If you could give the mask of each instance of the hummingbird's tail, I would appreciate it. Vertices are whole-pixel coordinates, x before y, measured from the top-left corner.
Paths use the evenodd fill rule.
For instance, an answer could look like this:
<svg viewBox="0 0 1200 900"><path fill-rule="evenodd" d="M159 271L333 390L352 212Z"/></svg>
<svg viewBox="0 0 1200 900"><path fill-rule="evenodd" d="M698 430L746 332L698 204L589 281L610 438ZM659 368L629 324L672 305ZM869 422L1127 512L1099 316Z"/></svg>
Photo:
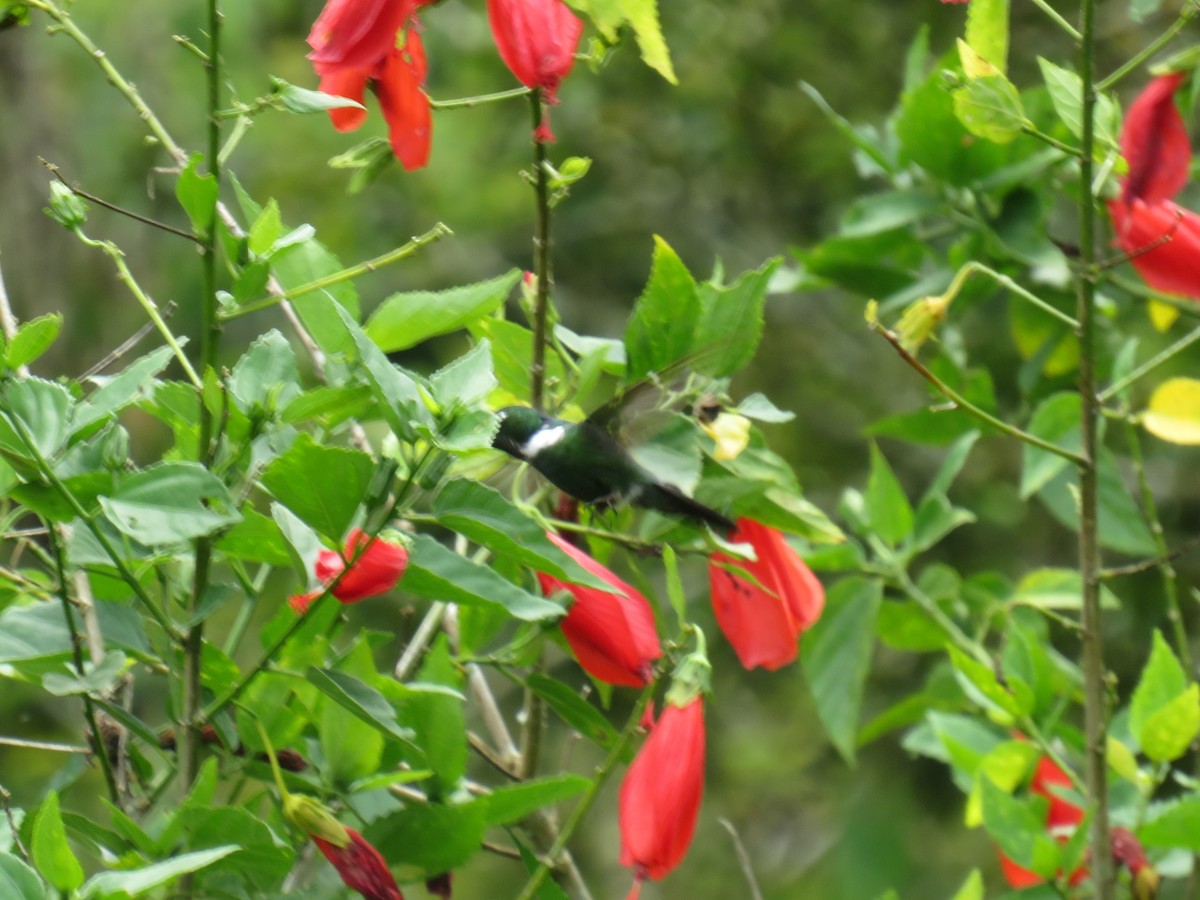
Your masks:
<svg viewBox="0 0 1200 900"><path fill-rule="evenodd" d="M735 523L720 513L688 496L675 486L660 481L646 486L637 499L640 505L671 515L692 518L706 523L723 535L735 529Z"/></svg>

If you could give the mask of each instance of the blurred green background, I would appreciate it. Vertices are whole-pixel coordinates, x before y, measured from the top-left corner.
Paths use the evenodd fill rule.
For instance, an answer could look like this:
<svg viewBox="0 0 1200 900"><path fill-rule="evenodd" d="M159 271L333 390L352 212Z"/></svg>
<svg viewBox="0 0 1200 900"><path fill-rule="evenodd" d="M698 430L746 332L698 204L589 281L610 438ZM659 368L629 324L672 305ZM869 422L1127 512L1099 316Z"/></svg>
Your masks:
<svg viewBox="0 0 1200 900"><path fill-rule="evenodd" d="M771 0L716 2L665 3L661 15L681 84L674 88L641 64L632 44L618 48L598 75L581 64L562 87L550 157L591 156L593 170L554 214L556 298L566 324L578 332L617 336L648 272L652 233L663 236L699 276L719 262L731 274L821 237L862 187L845 142L798 86L807 80L850 120L879 122L897 100L904 52L922 22L929 22L934 53L945 52L961 29L964 9L928 0L879 0L850 4ZM995 855L984 833L962 827L962 799L939 764L907 756L893 735L864 750L856 769L847 768L822 736L797 665L779 673L743 673L724 643L714 649L716 700L710 708L708 789L693 852L668 882L643 889L645 899L747 896L724 819L736 827L767 897L861 900L893 887L905 898L947 898L976 864L996 883ZM106 260L43 216L48 178L37 157L58 165L69 180L115 203L182 226L164 155L149 143L131 111L74 44L36 27L0 32L0 265L15 312L23 319L56 309L68 317L64 335L37 373L80 373L136 329L143 319ZM359 195L347 194L348 175L325 162L384 126L372 97L368 125L356 135L337 135L324 116L260 116L230 164L255 199L278 198L287 225L310 224L345 264L378 255L442 220L456 232L415 258L359 281L365 311L397 290L443 288L530 266L533 193L518 173L529 164L528 112L524 101L436 113L429 168L406 174L397 165ZM828 291L773 296L760 358L733 386L736 397L760 389L799 418L767 431L773 446L790 459L811 499L832 510L843 486L865 483L868 445L861 432L874 417L915 407L926 395L914 375L862 326L862 301ZM72 9L81 25L143 93L184 147L200 147L203 68L171 35L200 36L200 3L79 0ZM982 519L939 548L963 572L991 566L1013 576L1038 563L1073 564L1074 538L1015 494L1019 450L992 440L977 450L955 496ZM230 83L244 101L266 92L269 73L314 88L303 39L320 6L316 0L225 3ZM482 2L447 0L423 14L431 96L442 99L505 89L515 84L491 44ZM153 298L176 303L175 330L195 334L200 269L189 244L93 207L87 232L117 242ZM597 897L620 896L630 880L618 866L614 785L575 843ZM74 705L32 706L19 684L4 682L0 719L25 736L78 739ZM869 718L921 682L927 659L880 649L873 668L863 715ZM1064 45L1032 8L1021 7L1014 24L1014 81L1031 79L1038 52L1063 62ZM21 805L36 803L61 760L24 752L0 752L0 781ZM519 878L515 864L483 855L456 879L456 898L502 897ZM1136 667L1155 608L1109 618L1117 659ZM1123 4L1102 4L1105 65L1139 47L1143 37L1127 27ZM883 447L913 491L923 488L939 453L889 442ZM286 326L276 312L238 319L225 334L230 363L259 331ZM165 436L137 417L129 422L139 460L156 457ZM464 346L455 338L404 362L429 369ZM1007 341L987 351L998 372L1016 358ZM1184 519L1195 517L1193 489L1181 488ZM364 608L379 628L388 605ZM586 747L574 748L571 765L588 765Z"/></svg>

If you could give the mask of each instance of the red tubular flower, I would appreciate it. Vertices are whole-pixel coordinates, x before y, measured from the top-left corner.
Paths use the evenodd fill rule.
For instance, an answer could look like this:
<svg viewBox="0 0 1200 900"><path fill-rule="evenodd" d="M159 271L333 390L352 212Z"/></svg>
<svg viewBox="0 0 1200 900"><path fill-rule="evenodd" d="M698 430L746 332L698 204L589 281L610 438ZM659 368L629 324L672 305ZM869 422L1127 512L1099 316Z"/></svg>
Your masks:
<svg viewBox="0 0 1200 900"><path fill-rule="evenodd" d="M612 592L566 583L540 572L537 576L543 592L548 596L559 590L567 590L575 601L560 624L563 634L584 670L600 681L615 685L641 687L649 683L654 663L662 654L651 607L643 595L585 553L555 534L547 532L547 537L584 568L613 587Z"/></svg>
<svg viewBox="0 0 1200 900"><path fill-rule="evenodd" d="M357 832L345 826L348 842L342 846L313 834L312 840L337 871L345 884L368 900L404 900L402 895L386 862L380 853Z"/></svg>
<svg viewBox="0 0 1200 900"><path fill-rule="evenodd" d="M775 670L793 661L797 657L799 636L819 618L824 606L824 591L821 583L778 531L746 518L740 518L729 540L751 544L757 557L755 562L733 558L718 552L710 557L709 572L711 597L717 621L745 668L751 669L757 666ZM757 584L740 576L730 566L742 569L756 580Z"/></svg>
<svg viewBox="0 0 1200 900"><path fill-rule="evenodd" d="M562 0L488 0L489 20L493 36L502 59L520 82L531 89L540 90L547 103L555 103L559 84L570 72L583 27L582 21L576 17ZM553 141L554 137L544 122L535 137L540 141Z"/></svg>
<svg viewBox="0 0 1200 900"><path fill-rule="evenodd" d="M374 66L395 46L396 34L415 10L416 4L411 0L329 0L315 21L307 39L312 51L308 56L317 74L323 76L347 69L368 69Z"/></svg>
<svg viewBox="0 0 1200 900"><path fill-rule="evenodd" d="M1131 105L1122 130L1120 145L1130 169L1122 184L1121 197L1108 203L1117 245L1129 256L1131 263L1150 287L1163 292L1200 298L1200 216L1177 206L1171 199L1187 181L1191 154L1186 128L1174 102L1174 94L1186 76L1182 72L1156 77Z"/></svg>
<svg viewBox="0 0 1200 900"><path fill-rule="evenodd" d="M1047 830L1061 842L1065 842L1084 817L1084 810L1055 793L1052 787L1070 787L1072 782L1068 774L1048 757L1041 757L1030 783L1030 792L1048 799ZM999 855L1002 871L1008 884L1013 887L1025 887L1044 883L1046 879L1020 866L1001 852ZM1087 877L1087 870L1082 867L1073 872L1070 879L1071 884L1077 884Z"/></svg>
<svg viewBox="0 0 1200 900"><path fill-rule="evenodd" d="M365 547L352 566L331 591L342 604L350 604L389 591L403 575L408 561L408 551L401 545L370 537L360 529L352 529L343 551L346 559L353 560L361 547ZM314 568L317 579L327 585L340 575L345 567L342 554L322 548L319 552ZM304 614L312 602L323 593L323 588L308 593L289 597L289 603L296 614Z"/></svg>
<svg viewBox="0 0 1200 900"><path fill-rule="evenodd" d="M619 791L619 821L621 833L621 865L635 867L635 886L628 897L636 898L641 881L647 878L658 880L665 876L681 862L692 840L703 791L705 756L705 732L702 699L697 695L681 707L668 702L661 716L628 769Z"/></svg>

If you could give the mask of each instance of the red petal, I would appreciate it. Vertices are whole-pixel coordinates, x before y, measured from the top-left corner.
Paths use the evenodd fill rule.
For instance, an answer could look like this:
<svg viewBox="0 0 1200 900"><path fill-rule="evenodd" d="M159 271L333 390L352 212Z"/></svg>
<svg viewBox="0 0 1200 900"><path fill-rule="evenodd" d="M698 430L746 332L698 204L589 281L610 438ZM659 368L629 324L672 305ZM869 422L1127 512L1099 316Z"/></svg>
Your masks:
<svg viewBox="0 0 1200 900"><path fill-rule="evenodd" d="M552 99L559 83L572 69L575 53L584 25L561 0L488 0L489 20L496 45L503 60L517 78L529 88L544 88Z"/></svg>
<svg viewBox="0 0 1200 900"><path fill-rule="evenodd" d="M668 705L627 771L619 792L619 818L621 833L621 864L635 867L639 876L661 879L677 866L686 854L692 839L703 792L705 756L705 733L702 700L696 698L683 707Z"/></svg>
<svg viewBox="0 0 1200 900"><path fill-rule="evenodd" d="M397 33L416 8L412 0L329 0L314 24L308 37L308 43L313 48L309 56L318 75L324 76L346 68L369 69L394 48Z"/></svg>
<svg viewBox="0 0 1200 900"><path fill-rule="evenodd" d="M430 151L432 122L429 102L421 87L425 66L425 57L419 34L409 28L405 51L395 50L386 59L381 77L374 85L385 118L388 124L389 136L393 151L406 170L411 171L426 165Z"/></svg>
<svg viewBox="0 0 1200 900"><path fill-rule="evenodd" d="M1163 292L1200 299L1200 216L1169 201L1150 204L1136 198L1129 204L1119 201L1110 201L1109 207L1118 246L1131 257L1131 263L1150 287Z"/></svg>
<svg viewBox="0 0 1200 900"><path fill-rule="evenodd" d="M362 895L367 900L404 900L402 895L388 866L381 854L356 831L346 828L351 841L344 847L339 847L314 835L313 841L337 871L345 884Z"/></svg>
<svg viewBox="0 0 1200 900"><path fill-rule="evenodd" d="M344 552L347 559L352 559L362 545L366 547L350 569L332 591L341 603L353 603L391 590L403 574L407 565L408 555L405 547L376 538L372 539L360 529L354 529L347 540Z"/></svg>
<svg viewBox="0 0 1200 900"><path fill-rule="evenodd" d="M1186 76L1183 72L1156 77L1131 105L1125 119L1120 141L1122 153L1129 164L1129 172L1124 182L1122 199L1127 203L1136 198L1152 203L1171 199L1188 181L1191 151L1188 133L1174 101L1174 94Z"/></svg>
<svg viewBox="0 0 1200 900"><path fill-rule="evenodd" d="M321 77L319 89L324 93L348 98L362 104L367 80L367 69L342 69ZM328 110L334 128L340 132L352 131L360 127L366 118L367 110L348 107Z"/></svg>

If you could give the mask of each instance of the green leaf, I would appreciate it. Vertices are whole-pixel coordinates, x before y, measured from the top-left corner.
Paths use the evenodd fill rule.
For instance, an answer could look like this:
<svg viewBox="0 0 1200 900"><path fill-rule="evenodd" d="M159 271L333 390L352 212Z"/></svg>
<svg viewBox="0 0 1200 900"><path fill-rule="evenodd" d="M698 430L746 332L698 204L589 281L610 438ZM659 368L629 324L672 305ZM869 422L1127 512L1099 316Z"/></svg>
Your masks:
<svg viewBox="0 0 1200 900"><path fill-rule="evenodd" d="M60 811L58 793L51 790L44 800L34 821L31 845L32 859L38 869L50 884L61 891L68 892L77 889L84 882L84 872L68 843Z"/></svg>
<svg viewBox="0 0 1200 900"><path fill-rule="evenodd" d="M424 291L394 294L383 301L364 327L365 334L385 352L394 352L415 346L431 337L456 331L501 307L522 275L519 269L513 269L505 274L489 280L435 292Z"/></svg>
<svg viewBox="0 0 1200 900"><path fill-rule="evenodd" d="M978 869L973 869L963 884L955 894L951 900L984 900L984 883L981 875Z"/></svg>
<svg viewBox="0 0 1200 900"><path fill-rule="evenodd" d="M85 694L103 695L127 669L127 660L124 653L118 650L107 652L99 663L84 661L85 674L79 677L72 668L69 675L49 673L43 677L42 686L50 694L56 696L69 696Z"/></svg>
<svg viewBox="0 0 1200 900"><path fill-rule="evenodd" d="M487 824L491 826L512 824L520 821L539 809L552 805L584 791L591 783L589 779L573 774L564 774L497 788L488 797Z"/></svg>
<svg viewBox="0 0 1200 900"><path fill-rule="evenodd" d="M429 804L412 804L402 810L375 820L365 831L365 838L392 864L404 863L421 868L429 876L459 868L478 852L487 824L487 798L479 798L468 803L455 805Z"/></svg>
<svg viewBox="0 0 1200 900"><path fill-rule="evenodd" d="M803 638L802 663L819 716L831 741L849 763L854 764L859 713L870 665L876 620L882 600L882 588L879 581L850 576L838 582L828 595L824 612Z"/></svg>
<svg viewBox="0 0 1200 900"><path fill-rule="evenodd" d="M47 890L34 870L20 859L6 853L0 853L0 895L11 900L47 900Z"/></svg>
<svg viewBox="0 0 1200 900"><path fill-rule="evenodd" d="M1080 402L1078 394L1073 392L1064 392L1052 395L1040 403L1032 417L1027 430L1033 435L1071 452L1080 453L1082 448ZM1070 464L1068 459L1026 443L1022 446L1023 462L1020 489L1021 498L1026 499L1038 491Z"/></svg>
<svg viewBox="0 0 1200 900"><path fill-rule="evenodd" d="M1038 63L1058 116L1076 138L1082 137L1082 81L1075 72L1058 66L1039 56ZM1100 94L1097 98L1095 113L1095 128L1098 141L1107 147L1099 147L1097 152L1106 152L1107 148L1116 146L1120 123L1120 114L1116 105L1108 95Z"/></svg>
<svg viewBox="0 0 1200 900"><path fill-rule="evenodd" d="M135 895L165 885L182 875L202 869L239 850L236 845L226 845L210 849L177 855L170 859L139 869L107 872L93 877L82 887L81 900L89 900L103 898L113 894Z"/></svg>
<svg viewBox="0 0 1200 900"><path fill-rule="evenodd" d="M270 76L271 93L278 98L286 111L297 114L307 114L335 109L347 108L366 109L363 105L349 98L298 87L281 78Z"/></svg>
<svg viewBox="0 0 1200 900"><path fill-rule="evenodd" d="M656 0L616 0L624 16L633 30L643 61L671 84L677 84L677 80L670 57L668 48L662 33Z"/></svg>
<svg viewBox="0 0 1200 900"><path fill-rule="evenodd" d="M1130 731L1148 757L1158 762L1171 761L1181 756L1200 729L1200 685L1189 683L1184 669L1161 633L1155 630L1152 650L1130 702Z"/></svg>
<svg viewBox="0 0 1200 900"><path fill-rule="evenodd" d="M530 593L497 574L491 569L457 554L443 546L430 536L418 533L414 537L407 569L401 587L407 593L433 600L490 606L499 605L516 618L529 621L557 618L565 612L561 606Z"/></svg>
<svg viewBox="0 0 1200 900"><path fill-rule="evenodd" d="M62 608L58 604L38 603L33 605L13 605L0 612L0 665L69 658L71 651L71 636L66 625ZM149 649L138 612L128 605L97 599L95 606L106 645L110 650L117 646L138 654L145 654ZM82 628L82 623L76 622L77 628Z"/></svg>
<svg viewBox="0 0 1200 900"><path fill-rule="evenodd" d="M743 273L732 285L724 286L706 282L698 288L699 314L693 343L700 353L694 369L716 377L732 376L752 360L762 336L763 324L763 310L770 280L782 260L774 257L759 268Z"/></svg>
<svg viewBox="0 0 1200 900"><path fill-rule="evenodd" d="M696 323L700 313L700 303L696 283L674 250L660 237L656 236L650 277L629 318L624 337L627 356L626 384L637 383L653 372L658 372L683 359L693 351Z"/></svg>
<svg viewBox="0 0 1200 900"><path fill-rule="evenodd" d="M967 716L931 711L926 717L945 754L945 759L964 774L973 776L987 755L1005 741L994 730L976 719Z"/></svg>
<svg viewBox="0 0 1200 900"><path fill-rule="evenodd" d="M1063 610L1080 609L1082 604L1082 581L1077 570L1051 568L1034 569L1020 580L1010 599L1011 603L1042 609ZM1101 587L1101 604L1107 608L1119 605L1114 595L1107 588Z"/></svg>
<svg viewBox="0 0 1200 900"><path fill-rule="evenodd" d="M71 424L72 433L77 433L89 425L102 419L151 394L156 383L154 379L170 362L174 354L170 347L161 347L135 361L119 374L112 377L95 376L92 380L100 386L82 402L76 408Z"/></svg>
<svg viewBox="0 0 1200 900"><path fill-rule="evenodd" d="M222 872L230 872L247 881L256 893L266 893L278 885L290 870L295 860L295 854L291 847L275 836L268 825L255 813L243 808L220 807L214 808L190 807L182 818L188 849L201 850L236 844L239 850L211 864L203 877L207 880Z"/></svg>
<svg viewBox="0 0 1200 900"><path fill-rule="evenodd" d="M461 692L463 679L450 655L446 635L441 635L428 652L418 677L421 683L441 687L447 690L427 690L411 693L404 704L404 719L416 730L417 742L423 749L436 778L436 789L444 796L450 795L458 786L466 770L468 750L464 698Z"/></svg>
<svg viewBox="0 0 1200 900"><path fill-rule="evenodd" d="M176 184L176 197L187 214L191 222L193 230L199 236L207 235L213 224L218 193L218 185L212 174L199 175L198 168L203 159L202 154L193 154L180 174Z"/></svg>
<svg viewBox="0 0 1200 900"><path fill-rule="evenodd" d="M336 700L326 696L320 708L317 729L324 761L323 773L333 785L347 785L378 770L381 761L384 743L378 723L373 720L367 723L360 716L361 709L351 710L341 704L341 697ZM338 666L338 673L359 679L372 679L376 673L369 645L365 640L358 640Z"/></svg>
<svg viewBox="0 0 1200 900"><path fill-rule="evenodd" d="M233 506L233 499L222 481L198 463L189 462L164 462L122 478L111 497L101 497L100 502L108 519L124 534L148 546L157 546L185 542L214 532L239 522L242 518Z"/></svg>
<svg viewBox="0 0 1200 900"><path fill-rule="evenodd" d="M1163 0L1130 0L1129 16L1132 21L1139 23L1144 21L1158 12L1161 8L1163 4Z"/></svg>
<svg viewBox="0 0 1200 900"><path fill-rule="evenodd" d="M871 452L871 467L865 499L870 525L879 537L892 547L899 544L909 536L913 528L913 510L902 488L878 447L872 443Z"/></svg>
<svg viewBox="0 0 1200 900"><path fill-rule="evenodd" d="M490 342L485 338L467 352L442 368L429 377L430 389L435 399L444 410L470 407L485 399L498 384L493 368ZM490 445L491 434L484 435Z"/></svg>
<svg viewBox="0 0 1200 900"><path fill-rule="evenodd" d="M309 293L290 299L294 308L320 348L328 354L346 353L352 346L337 310L344 309L352 320L357 321L360 313L358 295L351 278L330 285L320 291ZM338 258L314 238L305 241L272 263L273 272L285 291L341 272L344 268Z"/></svg>
<svg viewBox="0 0 1200 900"><path fill-rule="evenodd" d="M1146 822L1138 832L1138 836L1142 843L1149 847L1177 847L1200 853L1200 796L1193 794L1182 799L1151 805Z"/></svg>
<svg viewBox="0 0 1200 900"><path fill-rule="evenodd" d="M35 378L8 380L4 386L0 406L0 447L23 459L31 459L32 455L19 433L9 422L10 417L18 420L32 439L34 446L43 457L52 458L62 446L68 436L72 402L70 395L61 385Z"/></svg>
<svg viewBox="0 0 1200 900"><path fill-rule="evenodd" d="M923 188L907 188L871 194L861 197L843 214L840 225L840 235L848 237L859 237L877 234L894 229L909 227L940 210L942 202L936 195Z"/></svg>
<svg viewBox="0 0 1200 900"><path fill-rule="evenodd" d="M279 207L275 199L271 197L253 222L247 234L247 246L252 256L257 257L265 255L271 248L282 232L282 222Z"/></svg>
<svg viewBox="0 0 1200 900"><path fill-rule="evenodd" d="M301 392L299 371L294 353L286 338L277 330L273 329L256 339L234 367L228 381L228 389L240 409L248 415L258 410L272 411L283 408Z"/></svg>
<svg viewBox="0 0 1200 900"><path fill-rule="evenodd" d="M532 674L526 680L526 686L545 701L570 727L586 738L606 749L618 739L617 731L600 712L566 684L542 675Z"/></svg>
<svg viewBox="0 0 1200 900"><path fill-rule="evenodd" d="M1059 863L1059 851L1056 843L1048 834L1044 822L1030 806L1019 801L994 784L990 778L984 776L980 781L983 819L986 829L999 845L1002 851L1019 865L1047 878L1053 877Z"/></svg>
<svg viewBox="0 0 1200 900"><path fill-rule="evenodd" d="M611 592L611 585L586 570L549 540L541 526L524 514L497 491L479 482L466 479L456 479L447 483L434 501L433 512L441 525L496 553L560 580Z"/></svg>
<svg viewBox="0 0 1200 900"><path fill-rule="evenodd" d="M63 319L60 314L46 314L23 323L8 343L4 355L4 361L11 370L32 362L41 356L54 342L61 330Z"/></svg>
<svg viewBox="0 0 1200 900"><path fill-rule="evenodd" d="M976 521L976 516L969 510L952 506L943 494L928 495L922 500L917 509L914 522L912 546L914 551L920 552L930 548L955 529Z"/></svg>
<svg viewBox="0 0 1200 900"><path fill-rule="evenodd" d="M1033 705L1033 696L1028 686L1016 676L1009 679L1007 685L1001 685L993 669L970 657L955 647L947 647L952 664L961 677L960 683L969 696L986 709L994 708L1014 718L1029 714Z"/></svg>
<svg viewBox="0 0 1200 900"><path fill-rule="evenodd" d="M967 8L967 19L965 36L966 42L973 51L997 69L1000 75L1004 75L1006 71L1009 37L1009 0L973 0Z"/></svg>
<svg viewBox="0 0 1200 900"><path fill-rule="evenodd" d="M217 550L232 558L264 563L277 567L286 567L292 563L292 558L279 525L273 520L248 507L243 514L243 520L225 533L215 545Z"/></svg>
<svg viewBox="0 0 1200 900"><path fill-rule="evenodd" d="M1009 143L1019 135L1027 121L1018 91L1015 86L1002 75L985 75L971 80L954 92L953 98L956 115L965 128L972 134L998 144Z"/></svg>
<svg viewBox="0 0 1200 900"><path fill-rule="evenodd" d="M286 452L277 458L262 472L262 483L275 498L320 534L340 545L368 489L374 469L374 463L366 453L353 449L319 445L308 433L301 433Z"/></svg>
<svg viewBox="0 0 1200 900"><path fill-rule="evenodd" d="M399 725L395 709L379 691L354 676L328 669L321 669L310 666L306 674L307 680L323 693L362 720L388 736L407 743L412 743L413 733Z"/></svg>

